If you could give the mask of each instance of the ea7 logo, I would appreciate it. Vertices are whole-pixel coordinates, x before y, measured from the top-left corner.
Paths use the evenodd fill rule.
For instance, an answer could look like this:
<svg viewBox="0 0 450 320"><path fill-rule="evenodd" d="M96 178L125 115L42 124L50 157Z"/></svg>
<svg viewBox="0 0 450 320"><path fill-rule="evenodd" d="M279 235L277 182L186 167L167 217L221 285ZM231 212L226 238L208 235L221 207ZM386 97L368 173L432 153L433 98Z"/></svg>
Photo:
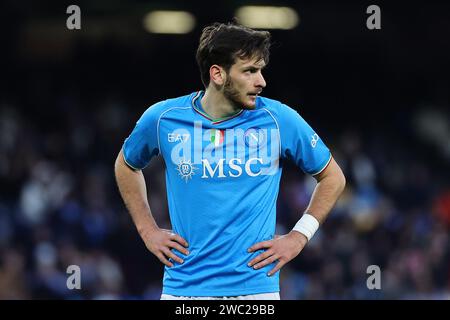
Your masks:
<svg viewBox="0 0 450 320"><path fill-rule="evenodd" d="M314 149L316 146L317 142L319 138L317 134L315 132L311 137L311 145Z"/></svg>
<svg viewBox="0 0 450 320"><path fill-rule="evenodd" d="M168 142L185 142L190 138L190 134L186 133L188 134L170 133L168 133Z"/></svg>

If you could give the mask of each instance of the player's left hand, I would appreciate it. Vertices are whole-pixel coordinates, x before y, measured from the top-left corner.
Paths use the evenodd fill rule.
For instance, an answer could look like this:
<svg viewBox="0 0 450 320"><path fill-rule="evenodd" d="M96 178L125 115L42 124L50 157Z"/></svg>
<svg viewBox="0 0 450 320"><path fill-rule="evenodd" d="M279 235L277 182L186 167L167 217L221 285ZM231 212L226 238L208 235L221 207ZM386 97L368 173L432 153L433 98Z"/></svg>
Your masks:
<svg viewBox="0 0 450 320"><path fill-rule="evenodd" d="M267 275L271 276L279 270L287 263L298 255L303 249L307 242L306 236L296 231L290 231L287 235L277 236L272 240L264 241L255 244L248 249L249 253L262 249L267 249L266 251L260 254L249 262L247 266L259 269L278 260L278 262L274 268Z"/></svg>

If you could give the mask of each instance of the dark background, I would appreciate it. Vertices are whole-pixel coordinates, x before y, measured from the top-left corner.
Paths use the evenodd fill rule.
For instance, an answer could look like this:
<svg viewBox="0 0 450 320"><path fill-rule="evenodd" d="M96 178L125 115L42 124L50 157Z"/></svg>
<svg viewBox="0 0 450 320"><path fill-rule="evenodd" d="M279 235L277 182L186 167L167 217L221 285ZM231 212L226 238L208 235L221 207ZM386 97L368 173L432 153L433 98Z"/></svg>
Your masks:
<svg viewBox="0 0 450 320"><path fill-rule="evenodd" d="M283 269L281 276L282 299L448 299L450 295L450 252L449 247L450 205L449 171L450 153L450 3L443 1L400 2L330 1L224 1L218 2L172 1L135 1L21 2L6 0L0 6L0 299L54 298L59 299L158 299L161 292L162 264L145 249L123 205L114 180L113 165L121 145L144 110L155 102L202 89L195 53L202 27L215 21L229 22L239 6L247 4L285 5L296 9L301 23L293 30L272 30L273 45L270 63L264 74L268 85L262 95L280 100L298 110L329 146L347 176L347 188L330 217L304 251ZM306 207L315 182L291 165L284 172L278 202L278 233L288 232ZM183 35L158 35L147 33L141 25L144 14L155 9L188 10L198 22L191 33ZM160 226L169 228L162 161L158 158L145 170L152 209ZM71 264L80 265L82 272L82 289L70 291L66 286L66 267ZM382 290L368 290L366 267L373 264L379 265L382 275ZM366 7L375 3L381 7L381 30L368 30ZM68 30L66 9L71 3L81 7L81 30Z"/></svg>

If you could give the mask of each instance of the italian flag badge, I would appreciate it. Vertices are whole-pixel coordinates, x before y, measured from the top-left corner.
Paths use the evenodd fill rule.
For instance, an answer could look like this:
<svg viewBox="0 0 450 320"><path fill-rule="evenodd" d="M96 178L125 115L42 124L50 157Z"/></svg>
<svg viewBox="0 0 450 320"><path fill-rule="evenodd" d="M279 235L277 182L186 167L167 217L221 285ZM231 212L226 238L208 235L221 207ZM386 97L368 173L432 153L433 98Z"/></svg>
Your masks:
<svg viewBox="0 0 450 320"><path fill-rule="evenodd" d="M224 138L224 130L214 129L212 129L211 132L211 142L214 143L215 147L217 147L222 144L223 144Z"/></svg>

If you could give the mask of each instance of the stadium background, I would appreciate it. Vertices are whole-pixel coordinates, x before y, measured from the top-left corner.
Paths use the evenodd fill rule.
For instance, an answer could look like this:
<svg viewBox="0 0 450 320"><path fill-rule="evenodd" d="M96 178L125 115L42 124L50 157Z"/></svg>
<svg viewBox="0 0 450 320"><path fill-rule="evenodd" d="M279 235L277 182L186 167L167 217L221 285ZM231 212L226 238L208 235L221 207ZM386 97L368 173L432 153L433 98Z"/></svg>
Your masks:
<svg viewBox="0 0 450 320"><path fill-rule="evenodd" d="M123 1L33 2L5 0L0 6L1 47L0 62L0 299L159 299L163 267L141 241L119 196L113 174L113 164L118 151L141 113L156 101L189 93L202 88L195 60L195 52L201 28L210 22L231 20L239 6L246 4L287 5L298 13L301 22L293 30L272 30L274 44L265 77L268 84L263 95L280 100L297 109L329 145L347 177L347 188L329 218L305 250L281 271L281 295L283 299L450 299L450 188L449 184L450 142L450 4L443 1L385 3L381 2L271 1L226 1L205 3L186 1ZM287 232L295 223L307 204L315 182L291 165L284 172L278 202L278 233ZM196 25L190 33L181 35L150 34L144 30L142 20L145 13L156 9L186 10L196 17ZM169 228L162 160L158 159L145 170L152 209L160 226ZM79 265L82 271L81 290L67 290L65 269L72 264ZM368 30L366 9L371 3L381 6L381 30ZM71 3L81 7L81 30L68 30L66 9ZM368 290L366 267L373 264L381 267L381 290Z"/></svg>

